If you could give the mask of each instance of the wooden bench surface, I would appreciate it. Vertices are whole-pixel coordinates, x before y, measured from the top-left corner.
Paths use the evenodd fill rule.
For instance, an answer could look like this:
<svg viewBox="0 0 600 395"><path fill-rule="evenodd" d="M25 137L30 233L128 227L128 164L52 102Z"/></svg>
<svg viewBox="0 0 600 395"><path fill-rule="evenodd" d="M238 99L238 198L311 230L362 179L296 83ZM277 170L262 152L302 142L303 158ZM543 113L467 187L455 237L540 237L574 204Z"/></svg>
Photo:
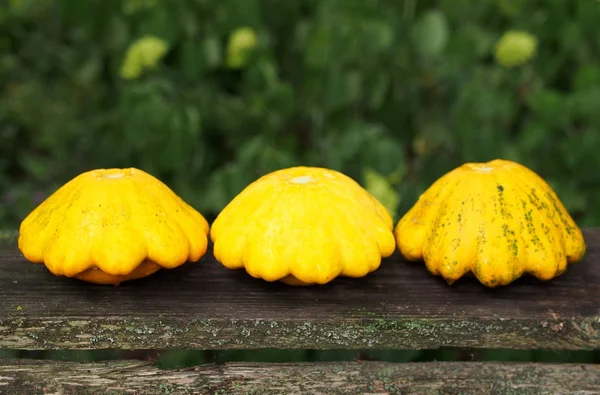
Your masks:
<svg viewBox="0 0 600 395"><path fill-rule="evenodd" d="M573 394L600 394L600 365L591 365L518 363L434 362L400 364L376 362L300 363L273 364L235 363L220 365L210 364L186 369L160 370L146 362L124 361L101 363L79 363L21 361L18 363L0 364L0 393L13 395L50 394L187 394L276 394L297 395L410 394L510 394L529 395L554 394L558 395Z"/></svg>
<svg viewBox="0 0 600 395"><path fill-rule="evenodd" d="M449 287L441 278L430 275L421 262L408 263L400 259L397 254L383 262L379 270L361 279L340 278L325 286L311 287L295 287L253 279L243 271L231 271L218 264L210 254L197 263L190 263L173 270L163 270L145 279L122 284L118 287L94 285L51 275L44 266L31 264L23 259L13 241L0 248L0 348L19 349L100 349L111 348L134 349L237 349L248 348L368 349L376 348L419 349L443 346L566 349L600 349L600 228L584 230L589 251L583 261L570 266L568 272L551 282L543 283L530 277L523 278L504 288L486 289L473 278L464 278Z"/></svg>

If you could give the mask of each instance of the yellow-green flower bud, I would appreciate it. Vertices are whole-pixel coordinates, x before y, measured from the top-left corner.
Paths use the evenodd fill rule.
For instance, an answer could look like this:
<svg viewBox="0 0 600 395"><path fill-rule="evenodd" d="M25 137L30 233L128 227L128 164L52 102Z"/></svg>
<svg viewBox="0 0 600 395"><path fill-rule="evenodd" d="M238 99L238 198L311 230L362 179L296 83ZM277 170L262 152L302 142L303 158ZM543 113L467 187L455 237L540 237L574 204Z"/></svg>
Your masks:
<svg viewBox="0 0 600 395"><path fill-rule="evenodd" d="M243 27L235 30L230 36L227 49L227 65L232 68L240 68L246 65L249 56L253 49L257 47L258 43L257 35L253 29L249 27Z"/></svg>
<svg viewBox="0 0 600 395"><path fill-rule="evenodd" d="M392 217L395 217L397 208L400 201L400 195L387 178L370 168L366 168L364 172L365 189L379 201L387 210Z"/></svg>
<svg viewBox="0 0 600 395"><path fill-rule="evenodd" d="M121 76L125 79L136 79L141 75L143 71L155 68L166 53L168 49L168 45L166 41L156 37L150 36L144 36L130 45L125 56L121 69Z"/></svg>
<svg viewBox="0 0 600 395"><path fill-rule="evenodd" d="M497 41L495 48L495 57L497 62L501 65L507 67L512 67L522 65L531 59L535 54L538 42L536 37L526 32L518 31L508 31Z"/></svg>

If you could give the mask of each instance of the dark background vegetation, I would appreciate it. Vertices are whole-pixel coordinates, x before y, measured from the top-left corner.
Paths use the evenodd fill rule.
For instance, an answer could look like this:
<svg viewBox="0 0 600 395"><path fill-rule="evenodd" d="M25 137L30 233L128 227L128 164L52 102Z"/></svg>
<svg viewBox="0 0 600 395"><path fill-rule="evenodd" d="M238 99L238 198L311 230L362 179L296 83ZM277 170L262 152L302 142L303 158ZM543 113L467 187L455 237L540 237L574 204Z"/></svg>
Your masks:
<svg viewBox="0 0 600 395"><path fill-rule="evenodd" d="M161 179L211 221L227 202L257 177L276 169L300 164L332 167L351 176L375 193L398 219L425 188L444 173L465 162L506 158L525 164L549 181L580 226L600 225L600 5L598 0L239 0L0 0L0 228L16 229L21 219L50 193L79 173L97 167L140 167ZM167 365L226 359L307 359L355 357L358 353L278 352L188 353L181 351L164 353L160 363ZM550 360L593 360L593 353L570 353L486 351L482 358ZM465 350L371 352L377 358L400 360L469 358L472 353ZM496 54L498 41L510 30L521 33ZM93 358L95 354L63 354L59 357Z"/></svg>

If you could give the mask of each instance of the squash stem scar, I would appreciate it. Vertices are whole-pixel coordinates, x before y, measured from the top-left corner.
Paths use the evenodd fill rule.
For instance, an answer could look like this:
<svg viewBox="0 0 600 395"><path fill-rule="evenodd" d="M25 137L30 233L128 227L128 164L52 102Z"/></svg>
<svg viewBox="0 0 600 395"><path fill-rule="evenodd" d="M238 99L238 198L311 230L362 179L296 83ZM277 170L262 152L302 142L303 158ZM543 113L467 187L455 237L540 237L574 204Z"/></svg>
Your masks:
<svg viewBox="0 0 600 395"><path fill-rule="evenodd" d="M314 181L314 179L310 176L298 176L291 179L290 180L291 183L298 184L308 184Z"/></svg>

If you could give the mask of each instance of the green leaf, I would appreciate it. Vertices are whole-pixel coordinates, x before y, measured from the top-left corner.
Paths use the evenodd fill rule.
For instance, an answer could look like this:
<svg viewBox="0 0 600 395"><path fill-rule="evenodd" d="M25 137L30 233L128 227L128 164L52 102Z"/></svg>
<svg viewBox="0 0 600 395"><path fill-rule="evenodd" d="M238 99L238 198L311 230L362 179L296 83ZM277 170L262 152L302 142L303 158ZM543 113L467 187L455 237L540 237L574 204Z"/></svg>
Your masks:
<svg viewBox="0 0 600 395"><path fill-rule="evenodd" d="M396 217L396 210L400 201L400 196L398 192L385 177L370 168L366 168L364 171L365 189L379 201L387 210L390 215L394 218Z"/></svg>
<svg viewBox="0 0 600 395"><path fill-rule="evenodd" d="M597 89L600 85L600 66L596 65L582 65L582 67L577 70L573 78L573 88L577 91L586 91L592 89ZM596 104L600 105L600 103Z"/></svg>
<svg viewBox="0 0 600 395"><path fill-rule="evenodd" d="M182 43L180 54L181 56L181 68L187 78L191 80L197 79L202 73L204 68L205 62L202 49L203 49L202 43L195 39L188 39Z"/></svg>
<svg viewBox="0 0 600 395"><path fill-rule="evenodd" d="M568 118L569 114L567 111L567 101L561 92L553 90L546 89L532 92L527 96L527 102L535 115L537 117L548 125L564 125Z"/></svg>
<svg viewBox="0 0 600 395"><path fill-rule="evenodd" d="M370 79L366 89L368 93L368 103L369 107L373 110L379 109L383 105L387 95L390 89L391 82L391 78L390 74L386 73L370 73L372 74L365 76Z"/></svg>
<svg viewBox="0 0 600 395"><path fill-rule="evenodd" d="M331 71L329 77L326 92L327 92L326 101L326 108L331 111L346 106L359 100L362 96L362 74L354 71L345 72Z"/></svg>
<svg viewBox="0 0 600 395"><path fill-rule="evenodd" d="M383 52L389 50L394 43L395 37L395 32L392 25L382 20L375 19L373 20L367 20L364 25L364 32L366 41L372 46L375 47L378 52Z"/></svg>
<svg viewBox="0 0 600 395"><path fill-rule="evenodd" d="M184 111L186 117L187 125L187 131L188 135L194 139L200 138L202 132L202 128L201 121L202 120L200 112L196 107L191 106L187 106Z"/></svg>
<svg viewBox="0 0 600 395"><path fill-rule="evenodd" d="M521 13L524 6L526 0L494 0L499 10L505 15L512 18L517 17Z"/></svg>
<svg viewBox="0 0 600 395"><path fill-rule="evenodd" d="M328 26L318 26L310 37L305 50L304 58L307 66L316 69L325 69L330 63L332 48L332 28Z"/></svg>
<svg viewBox="0 0 600 395"><path fill-rule="evenodd" d="M449 28L444 14L438 10L432 10L426 12L418 19L412 33L412 41L418 52L425 57L434 57L439 55L444 52L449 38Z"/></svg>
<svg viewBox="0 0 600 395"><path fill-rule="evenodd" d="M206 61L207 67L212 69L217 67L221 63L222 55L222 49L221 44L217 38L213 36L207 36L203 43L204 54Z"/></svg>
<svg viewBox="0 0 600 395"><path fill-rule="evenodd" d="M104 31L103 39L108 50L116 52L120 51L126 47L130 38L130 25L128 25L126 19L120 16L116 15L107 21L107 28L105 33Z"/></svg>
<svg viewBox="0 0 600 395"><path fill-rule="evenodd" d="M93 53L87 57L83 64L79 69L74 76L78 83L85 85L92 85L98 77L98 76L101 71L102 64L102 60L98 53Z"/></svg>

